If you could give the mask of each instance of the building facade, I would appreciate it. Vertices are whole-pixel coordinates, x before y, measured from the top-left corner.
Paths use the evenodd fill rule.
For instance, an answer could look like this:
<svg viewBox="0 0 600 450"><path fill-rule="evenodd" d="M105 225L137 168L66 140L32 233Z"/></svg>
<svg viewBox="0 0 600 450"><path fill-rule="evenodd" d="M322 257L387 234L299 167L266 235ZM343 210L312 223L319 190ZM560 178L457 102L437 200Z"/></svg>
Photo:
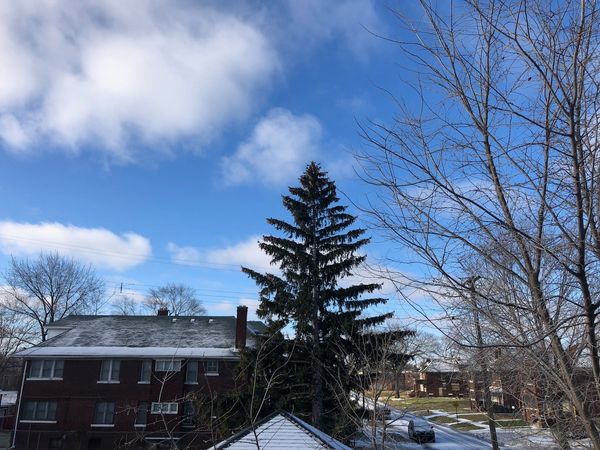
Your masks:
<svg viewBox="0 0 600 450"><path fill-rule="evenodd" d="M210 398L212 394L232 389L236 387L235 369L239 361L240 351L245 345L254 345L263 324L247 321L247 308L239 307L237 317L170 317L163 312L160 316L71 316L56 323L49 329L51 337L45 342L17 354L25 360L14 435L14 446L19 449L104 449L127 448L178 448L201 449L212 445L210 429L197 422L198 397Z"/></svg>
<svg viewBox="0 0 600 450"><path fill-rule="evenodd" d="M412 391L412 395L419 397L467 397L469 390L467 373L463 368L453 364L441 362L429 362L419 370L405 372L405 386Z"/></svg>

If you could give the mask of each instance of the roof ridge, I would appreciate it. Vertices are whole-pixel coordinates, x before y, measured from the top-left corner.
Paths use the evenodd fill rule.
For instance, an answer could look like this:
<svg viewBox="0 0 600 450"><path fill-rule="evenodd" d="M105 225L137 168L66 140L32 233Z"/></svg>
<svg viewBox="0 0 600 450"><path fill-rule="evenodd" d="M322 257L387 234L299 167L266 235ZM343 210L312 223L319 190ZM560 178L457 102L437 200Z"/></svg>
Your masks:
<svg viewBox="0 0 600 450"><path fill-rule="evenodd" d="M240 441L254 430L257 430L267 424L278 416L282 416L282 418L288 421L298 429L329 449L335 449L339 443L340 448L349 448L333 437L326 434L326 433L311 425L287 411L280 409L268 415L254 423L249 425L243 429L224 440L214 446L215 449L222 449L230 447L233 444ZM330 442L319 434L325 434L331 441ZM315 432L316 429L319 433Z"/></svg>

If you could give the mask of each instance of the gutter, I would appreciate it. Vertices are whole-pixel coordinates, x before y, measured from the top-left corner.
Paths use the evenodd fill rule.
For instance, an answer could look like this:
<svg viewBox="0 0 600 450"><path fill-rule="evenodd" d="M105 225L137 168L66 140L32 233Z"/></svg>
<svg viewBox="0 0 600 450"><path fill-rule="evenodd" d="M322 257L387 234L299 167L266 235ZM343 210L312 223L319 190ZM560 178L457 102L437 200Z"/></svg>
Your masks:
<svg viewBox="0 0 600 450"><path fill-rule="evenodd" d="M13 439L11 449L16 448L16 442L18 425L21 405L22 401L22 395L24 384L25 378L27 371L27 365L28 361L26 359L24 362L22 381L21 386L19 393L17 409L15 418L15 422L13 434Z"/></svg>

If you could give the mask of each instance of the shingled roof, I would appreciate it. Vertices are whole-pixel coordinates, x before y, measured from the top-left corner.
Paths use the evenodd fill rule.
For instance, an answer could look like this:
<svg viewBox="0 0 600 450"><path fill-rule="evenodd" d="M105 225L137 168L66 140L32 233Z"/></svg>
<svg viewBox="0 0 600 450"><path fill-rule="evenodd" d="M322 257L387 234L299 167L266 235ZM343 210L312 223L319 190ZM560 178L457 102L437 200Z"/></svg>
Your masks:
<svg viewBox="0 0 600 450"><path fill-rule="evenodd" d="M236 318L227 316L92 316L72 315L51 324L48 328L55 335L46 341L28 349L19 352L14 356L25 357L62 356L141 356L222 357L235 356L234 350L236 326ZM257 335L265 328L261 322L249 321L247 325L247 346L253 346Z"/></svg>
<svg viewBox="0 0 600 450"><path fill-rule="evenodd" d="M254 450L258 448L266 450L317 449L350 450L350 448L328 435L291 414L284 411L280 411L265 418L252 427L247 428L215 446L214 449L248 450Z"/></svg>

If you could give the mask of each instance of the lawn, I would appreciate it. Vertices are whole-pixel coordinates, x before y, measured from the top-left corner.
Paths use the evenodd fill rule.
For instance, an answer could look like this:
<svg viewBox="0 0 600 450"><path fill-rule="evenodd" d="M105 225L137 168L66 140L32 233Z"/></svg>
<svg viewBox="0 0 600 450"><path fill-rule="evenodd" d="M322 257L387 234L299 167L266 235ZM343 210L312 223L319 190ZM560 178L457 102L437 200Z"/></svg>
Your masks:
<svg viewBox="0 0 600 450"><path fill-rule="evenodd" d="M451 397L431 397L419 398L415 397L413 398L407 398L399 400L391 400L390 403L393 406L411 411L424 410L428 411L433 410L441 410L450 413L454 413L456 409L453 403L459 401L458 410L460 412L470 411L469 403L469 399L462 399Z"/></svg>
<svg viewBox="0 0 600 450"><path fill-rule="evenodd" d="M428 419L428 420L437 424L443 424L456 423L456 419L451 417L445 416L438 416Z"/></svg>
<svg viewBox="0 0 600 450"><path fill-rule="evenodd" d="M528 426L529 424L525 421L521 419L514 419L512 420L500 420L496 421L496 425L499 427L504 427L502 428L511 427L517 427Z"/></svg>
<svg viewBox="0 0 600 450"><path fill-rule="evenodd" d="M471 420L477 422L483 422L488 420L488 416L485 414L479 413L475 413L477 414L461 414L460 413L459 418Z"/></svg>
<svg viewBox="0 0 600 450"><path fill-rule="evenodd" d="M457 423L456 424L452 424L449 426L456 430L463 431L467 431L478 430L482 428L468 423Z"/></svg>

